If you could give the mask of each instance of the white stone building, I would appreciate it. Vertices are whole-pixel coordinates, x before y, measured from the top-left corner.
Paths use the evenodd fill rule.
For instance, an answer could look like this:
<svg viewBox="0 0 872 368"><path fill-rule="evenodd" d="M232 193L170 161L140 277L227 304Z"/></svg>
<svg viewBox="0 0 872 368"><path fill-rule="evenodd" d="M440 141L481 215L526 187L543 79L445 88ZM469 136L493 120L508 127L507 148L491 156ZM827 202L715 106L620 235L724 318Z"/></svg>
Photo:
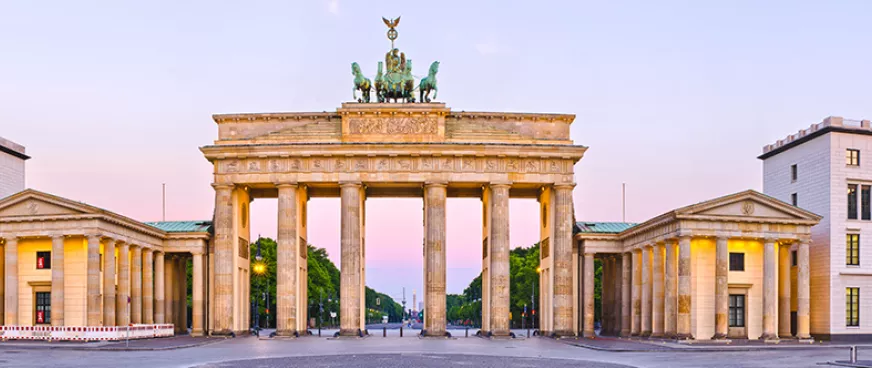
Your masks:
<svg viewBox="0 0 872 368"><path fill-rule="evenodd" d="M25 154L25 147L0 137L0 199L21 191L25 188L25 160L31 158Z"/></svg>
<svg viewBox="0 0 872 368"><path fill-rule="evenodd" d="M818 338L844 340L872 336L872 238L872 161L872 129L868 120L859 121L830 116L822 122L764 147L760 158L764 165L763 193L823 216L822 221L812 229L810 290L812 298L811 311L811 334Z"/></svg>

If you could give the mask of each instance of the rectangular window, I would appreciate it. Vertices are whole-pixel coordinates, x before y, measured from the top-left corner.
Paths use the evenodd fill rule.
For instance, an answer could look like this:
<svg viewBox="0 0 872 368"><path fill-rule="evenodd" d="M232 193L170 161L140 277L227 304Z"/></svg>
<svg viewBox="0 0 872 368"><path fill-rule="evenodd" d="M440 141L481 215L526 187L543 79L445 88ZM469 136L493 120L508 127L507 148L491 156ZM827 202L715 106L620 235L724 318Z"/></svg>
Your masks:
<svg viewBox="0 0 872 368"><path fill-rule="evenodd" d="M798 197L797 193L793 193L792 195L791 193L791 203L793 206L797 206L798 204Z"/></svg>
<svg viewBox="0 0 872 368"><path fill-rule="evenodd" d="M846 326L859 326L859 288L855 287L846 288Z"/></svg>
<svg viewBox="0 0 872 368"><path fill-rule="evenodd" d="M858 185L854 184L849 184L847 194L847 203L848 219L857 219L857 190Z"/></svg>
<svg viewBox="0 0 872 368"><path fill-rule="evenodd" d="M51 324L51 292L35 292L36 300L36 309L35 324Z"/></svg>
<svg viewBox="0 0 872 368"><path fill-rule="evenodd" d="M846 265L859 265L859 254L860 234L846 234Z"/></svg>
<svg viewBox="0 0 872 368"><path fill-rule="evenodd" d="M791 252L792 264L792 266L797 266L798 262L797 253L797 251L795 250Z"/></svg>
<svg viewBox="0 0 872 368"><path fill-rule="evenodd" d="M51 252L45 251L40 251L36 253L36 269L51 269Z"/></svg>
<svg viewBox="0 0 872 368"><path fill-rule="evenodd" d="M729 327L745 327L745 323L744 319L745 315L745 295L738 295L731 294L729 297L729 310L728 317Z"/></svg>
<svg viewBox="0 0 872 368"><path fill-rule="evenodd" d="M846 154L846 164L849 166L859 166L860 164L860 151L856 149L847 149Z"/></svg>
<svg viewBox="0 0 872 368"><path fill-rule="evenodd" d="M861 220L868 220L872 219L872 208L870 208L870 191L872 188L868 185L861 185Z"/></svg>
<svg viewBox="0 0 872 368"><path fill-rule="evenodd" d="M791 164L791 182L793 182L797 181L798 177L798 173L797 164L793 164L792 166Z"/></svg>
<svg viewBox="0 0 872 368"><path fill-rule="evenodd" d="M729 271L744 271L744 253L729 253Z"/></svg>

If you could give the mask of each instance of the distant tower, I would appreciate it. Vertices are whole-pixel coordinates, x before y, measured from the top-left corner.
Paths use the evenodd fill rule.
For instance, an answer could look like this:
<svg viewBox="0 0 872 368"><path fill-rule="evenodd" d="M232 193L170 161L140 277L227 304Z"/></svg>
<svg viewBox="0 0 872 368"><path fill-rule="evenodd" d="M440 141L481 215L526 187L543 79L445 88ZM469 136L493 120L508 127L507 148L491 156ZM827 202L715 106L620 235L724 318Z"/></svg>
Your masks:
<svg viewBox="0 0 872 368"><path fill-rule="evenodd" d="M417 300L416 295L416 290L413 289L413 300L412 304L413 308L418 308ZM415 311L420 311L419 309Z"/></svg>
<svg viewBox="0 0 872 368"><path fill-rule="evenodd" d="M25 163L30 157L26 155L24 147L0 137L0 179L0 199L19 192L25 189Z"/></svg>

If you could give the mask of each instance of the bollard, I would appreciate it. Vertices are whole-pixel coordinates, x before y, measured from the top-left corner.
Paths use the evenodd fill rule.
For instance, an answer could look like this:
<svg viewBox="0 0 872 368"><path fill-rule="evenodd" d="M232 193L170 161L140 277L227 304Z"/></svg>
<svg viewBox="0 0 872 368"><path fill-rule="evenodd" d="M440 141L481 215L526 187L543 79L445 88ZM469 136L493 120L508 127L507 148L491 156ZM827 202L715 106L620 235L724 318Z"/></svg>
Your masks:
<svg viewBox="0 0 872 368"><path fill-rule="evenodd" d="M403 326L400 326L400 337L403 337Z"/></svg>
<svg viewBox="0 0 872 368"><path fill-rule="evenodd" d="M857 361L857 346L851 346L850 349L850 363L856 363Z"/></svg>
<svg viewBox="0 0 872 368"><path fill-rule="evenodd" d="M531 337L530 336L530 330L531 329L527 328L526 335L527 338Z"/></svg>
<svg viewBox="0 0 872 368"><path fill-rule="evenodd" d="M383 337L386 337L386 327L383 327Z"/></svg>
<svg viewBox="0 0 872 368"><path fill-rule="evenodd" d="M468 337L468 334L469 328L466 328L465 333L465 337Z"/></svg>

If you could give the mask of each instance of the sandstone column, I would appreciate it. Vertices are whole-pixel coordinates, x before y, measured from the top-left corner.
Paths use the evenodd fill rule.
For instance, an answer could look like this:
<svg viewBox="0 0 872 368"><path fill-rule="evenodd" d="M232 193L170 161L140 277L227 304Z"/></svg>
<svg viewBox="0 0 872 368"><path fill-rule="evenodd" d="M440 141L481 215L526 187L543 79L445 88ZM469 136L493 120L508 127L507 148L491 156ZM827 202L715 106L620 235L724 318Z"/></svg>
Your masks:
<svg viewBox="0 0 872 368"><path fill-rule="evenodd" d="M810 272L809 267L810 263L809 252L809 240L804 240L799 243L797 251L797 261L798 265L797 280L797 299L798 303L797 314L797 337L800 339L810 339L810 321L809 317L810 313Z"/></svg>
<svg viewBox="0 0 872 368"><path fill-rule="evenodd" d="M138 245L134 245L132 248L132 259L131 276L132 280L131 293L131 322L134 324L142 324L142 247Z"/></svg>
<svg viewBox="0 0 872 368"><path fill-rule="evenodd" d="M778 340L776 327L777 317L777 294L778 290L777 281L777 244L775 239L767 238L764 242L763 271L763 332L760 338L764 340Z"/></svg>
<svg viewBox="0 0 872 368"><path fill-rule="evenodd" d="M638 336L641 334L642 322L642 279L641 250L635 249L632 252L632 315L631 336Z"/></svg>
<svg viewBox="0 0 872 368"><path fill-rule="evenodd" d="M426 336L446 336L446 271L446 254L445 250L446 238L446 192L447 188L445 183L426 183L424 187L424 202L425 208L424 223L424 248L426 269L425 280L425 332Z"/></svg>
<svg viewBox="0 0 872 368"><path fill-rule="evenodd" d="M204 289L203 285L204 275L204 268L203 255L196 252L193 256L193 274L192 297L192 319L192 336L200 336L204 335Z"/></svg>
<svg viewBox="0 0 872 368"><path fill-rule="evenodd" d="M664 337L664 283L665 279L664 268L664 251L665 245L655 244L652 250L652 274L653 278L652 285L652 337Z"/></svg>
<svg viewBox="0 0 872 368"><path fill-rule="evenodd" d="M177 259L177 267L176 276L178 281L177 283L177 301L178 299L177 307L178 325L181 334L188 334L187 325L187 274L186 269L188 257L186 255ZM244 310L247 310L248 302L244 302ZM243 290L242 295L247 295ZM245 281L248 282L247 278Z"/></svg>
<svg viewBox="0 0 872 368"><path fill-rule="evenodd" d="M728 318L729 306L728 283L729 261L728 238L724 237L718 237L716 241L715 300L715 333L712 339L726 339L728 332Z"/></svg>
<svg viewBox="0 0 872 368"><path fill-rule="evenodd" d="M612 259L609 255L606 255L601 258L601 265L602 269L601 278L601 318L600 335L606 335L611 333L612 321L612 315L613 309L609 307L611 296L611 289L607 284L606 280L612 280L611 270L612 271L611 263Z"/></svg>
<svg viewBox="0 0 872 368"><path fill-rule="evenodd" d="M618 336L622 334L623 319L623 308L622 304L623 286L623 261L621 253L614 256L614 268L613 273L614 277L612 281L611 281L614 288L613 297L613 302L611 306L614 310L614 322L613 331L615 336Z"/></svg>
<svg viewBox="0 0 872 368"><path fill-rule="evenodd" d="M103 260L103 326L115 326L116 320L116 283L115 279L116 275L116 258L115 254L116 244L116 239L107 239L104 249Z"/></svg>
<svg viewBox="0 0 872 368"><path fill-rule="evenodd" d="M641 257L642 271L641 282L642 286L641 297L641 336L646 337L650 336L652 332L652 320L651 316L652 308L651 258L652 259L651 245L644 245L641 250Z"/></svg>
<svg viewBox="0 0 872 368"><path fill-rule="evenodd" d="M680 236L678 244L678 298L676 326L676 338L681 339L692 339L691 326L691 305L692 299L691 294L692 290L691 285L691 236Z"/></svg>
<svg viewBox="0 0 872 368"><path fill-rule="evenodd" d="M632 317L631 313L632 297L632 253L622 253L621 288L621 327L620 336L630 336L631 332Z"/></svg>
<svg viewBox="0 0 872 368"><path fill-rule="evenodd" d="M676 327L677 317L677 282L678 276L677 272L678 268L676 249L673 239L668 239L665 243L665 270L664 295L664 336L670 338L675 337L677 331Z"/></svg>
<svg viewBox="0 0 872 368"><path fill-rule="evenodd" d="M177 327L177 323L174 310L175 306L175 301L174 284L176 283L174 279L175 275L175 257L169 254L165 254L164 259L164 314L165 324L172 324ZM215 324L219 323L216 319ZM228 329L230 328L228 324Z"/></svg>
<svg viewBox="0 0 872 368"><path fill-rule="evenodd" d="M143 249L142 279L142 323L149 324L154 324L154 279L153 274L154 268L153 251L150 249Z"/></svg>
<svg viewBox="0 0 872 368"><path fill-rule="evenodd" d="M791 285L790 269L791 271L790 246L777 246L776 251L779 255L779 304L778 333L780 337L788 337L792 336L790 327Z"/></svg>
<svg viewBox="0 0 872 368"><path fill-rule="evenodd" d="M100 257L99 253L100 245L100 235L89 235L87 247L87 326L100 326L102 315L100 284Z"/></svg>
<svg viewBox="0 0 872 368"><path fill-rule="evenodd" d="M297 242L298 234L297 223L298 185L294 183L283 183L278 185L278 231L276 255L277 279L276 314L277 336L293 336L297 331L297 294L298 270L297 261L299 248Z"/></svg>
<svg viewBox="0 0 872 368"><path fill-rule="evenodd" d="M360 222L361 210L360 201L361 183L357 182L340 183L341 207L341 231L340 310L340 335L345 336L358 336L362 333L361 328L361 311L363 307L363 296L361 292L362 276L360 272L362 258Z"/></svg>
<svg viewBox="0 0 872 368"><path fill-rule="evenodd" d="M490 334L494 336L508 336L510 332L509 327L510 300L509 269L509 194L510 184L491 184L490 185L491 195L491 216L490 239L491 250L490 261L490 274L491 278L490 285ZM554 297L554 310L558 309L559 302L557 296L559 288L556 274L555 274ZM558 261L557 238L553 243L556 271ZM564 327L571 329L571 314L566 314L570 322ZM554 331L556 334L558 326L556 315L554 321ZM571 262L571 256L565 260ZM562 319L560 323L565 323Z"/></svg>
<svg viewBox="0 0 872 368"><path fill-rule="evenodd" d="M559 184L553 186L554 200L554 226L552 247L553 269L553 333L559 336L574 336L573 319L573 279L572 270L573 258L572 254L573 244L572 232L573 226L573 214L572 191L575 184ZM509 271L509 242L508 185L505 189L505 239L505 285L506 309L504 313L508 325ZM586 326L589 313L585 310L583 326ZM590 254L591 270L593 269L593 254ZM592 311L593 305L591 300L591 323L593 318ZM587 267L587 254L585 254L585 267ZM495 196L496 200L500 201L500 196ZM583 327L584 331L588 331L588 327ZM587 288L586 278L584 288ZM585 299L585 309L588 303ZM498 238L492 235L493 240ZM583 334L588 337L587 332ZM587 269L584 270L586 276ZM590 332L594 332L591 327Z"/></svg>
<svg viewBox="0 0 872 368"><path fill-rule="evenodd" d="M130 294L130 251L129 253L130 244L126 242L119 242L117 246L118 250L118 284L116 296L116 326L128 326L130 322L131 307L129 302Z"/></svg>
<svg viewBox="0 0 872 368"><path fill-rule="evenodd" d="M157 324L162 324L167 323L165 316L165 269L164 252L154 252L154 292L155 296L154 301L154 322Z"/></svg>
<svg viewBox="0 0 872 368"><path fill-rule="evenodd" d="M64 278L64 241L65 237L61 234L52 235L51 270L52 277L51 290L51 326L64 326L64 287L65 283Z"/></svg>
<svg viewBox="0 0 872 368"><path fill-rule="evenodd" d="M222 335L229 335L233 330L233 261L236 254L236 242L233 235L233 221L234 217L232 199L233 185L223 184L213 184L216 194L214 232L214 255L215 259L214 266L214 299L213 334ZM171 312L168 308L166 312L167 323L174 323L170 316ZM167 285L171 287L171 278L167 276L166 281ZM166 267L168 276L172 267ZM172 290L167 286L168 295Z"/></svg>
<svg viewBox="0 0 872 368"><path fill-rule="evenodd" d="M18 241L17 237L13 236L4 238L6 243L4 248L5 258L4 267L5 275L4 282L5 286L4 305L4 325L9 326L15 326L20 325L18 317L18 288Z"/></svg>
<svg viewBox="0 0 872 368"><path fill-rule="evenodd" d="M595 337L594 322L594 254L585 251L583 261L584 265L583 270L583 301L584 305L583 309L584 313L583 328L583 337Z"/></svg>

